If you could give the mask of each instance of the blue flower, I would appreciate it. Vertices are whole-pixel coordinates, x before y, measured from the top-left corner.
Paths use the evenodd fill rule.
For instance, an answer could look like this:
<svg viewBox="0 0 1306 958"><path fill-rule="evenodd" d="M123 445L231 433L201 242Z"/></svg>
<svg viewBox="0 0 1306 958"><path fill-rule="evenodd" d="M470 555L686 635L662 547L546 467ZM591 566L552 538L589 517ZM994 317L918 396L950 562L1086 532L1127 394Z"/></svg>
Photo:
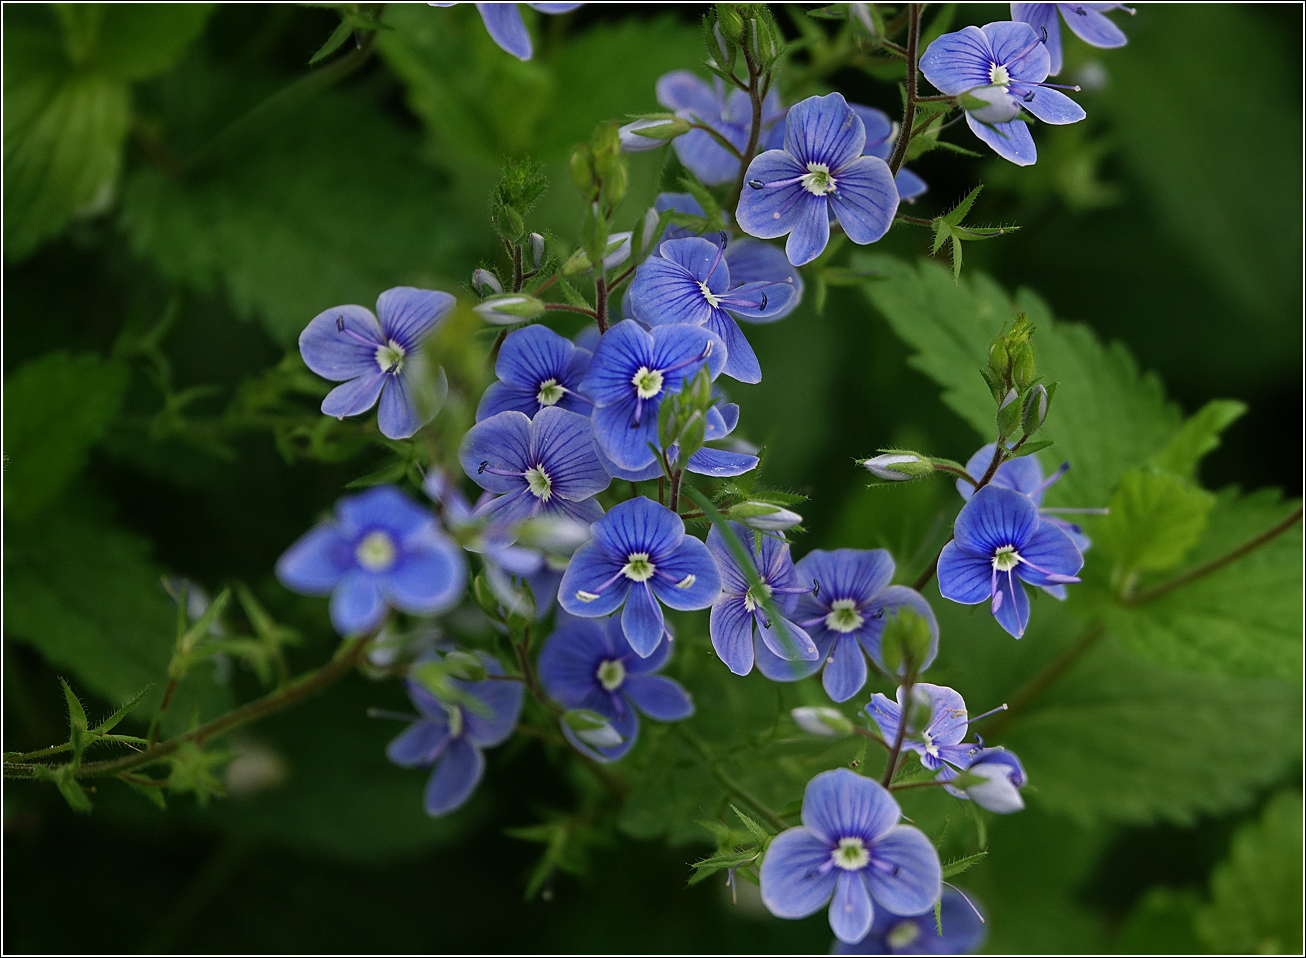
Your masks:
<svg viewBox="0 0 1306 958"><path fill-rule="evenodd" d="M762 900L772 913L783 918L804 918L830 902L829 922L838 939L852 944L864 939L872 927L875 914L881 908L898 915L920 914L930 909L940 896L942 871L936 848L919 828L899 824L902 810L884 786L842 767L816 775L806 786L801 813L803 825L784 831L771 842L760 870Z"/></svg>
<svg viewBox="0 0 1306 958"><path fill-rule="evenodd" d="M453 296L443 292L400 287L384 291L377 300L377 316L363 306L345 305L326 310L314 318L299 336L300 352L307 366L320 376L343 384L333 389L322 402L321 412L339 418L366 412L380 400L378 423L381 432L390 439L407 439L435 414L435 402L423 393L425 369L421 346L456 303Z"/></svg>
<svg viewBox="0 0 1306 958"><path fill-rule="evenodd" d="M503 341L494 367L499 380L487 387L475 414L478 422L503 411L514 410L532 417L543 409L556 406L588 416L592 407L590 401L576 392L587 371L592 355L588 350L577 348L568 340L544 326L532 325L512 332Z"/></svg>
<svg viewBox="0 0 1306 958"><path fill-rule="evenodd" d="M657 102L681 117L710 127L742 153L747 148L751 130L752 107L748 92L733 89L727 96L723 80L715 77L712 86L688 71L678 70L664 75L656 83ZM707 185L718 185L734 180L739 171L740 161L704 130L691 130L673 140L674 148L682 164ZM785 116L777 91L772 90L763 101L762 131ZM645 138L651 148L661 145L661 141Z"/></svg>
<svg viewBox="0 0 1306 958"><path fill-rule="evenodd" d="M592 415L596 439L606 456L623 469L642 469L657 458L649 444L657 445L659 408L664 397L679 392L686 381L705 366L714 380L726 362L726 349L720 338L706 329L687 325L666 325L646 331L637 322L628 319L610 328L600 340L582 388L596 405Z"/></svg>
<svg viewBox="0 0 1306 958"><path fill-rule="evenodd" d="M755 661L762 674L775 681L793 681L813 674L822 663L816 646L806 631L791 620L797 605L798 595L811 590L812 585L799 578L790 555L790 545L778 536L762 535L760 549L755 546L753 530L733 521L729 526L747 550L767 592L781 616L779 622L772 621L750 584L750 579L740 567L719 528L714 525L708 536L707 545L721 572L721 592L712 606L709 624L710 635L717 654L733 673L745 675L751 671ZM754 626L761 641L755 641Z"/></svg>
<svg viewBox="0 0 1306 958"><path fill-rule="evenodd" d="M1022 765L1014 753L998 748L976 748L965 771L973 776L977 776L982 781L960 788L950 785L944 786L947 791L959 798L972 800L977 805L989 811L1000 814L1007 814L1022 810L1025 806L1019 790L1026 784L1026 776ZM935 777L944 781L950 781L956 778L956 772L946 767Z"/></svg>
<svg viewBox="0 0 1306 958"><path fill-rule="evenodd" d="M876 910L870 931L862 941L854 944L836 941L833 952L837 955L954 955L974 953L986 938L984 921L974 906L961 893L950 888L943 888L939 920L942 934L936 926L933 910L915 916L901 916L882 908Z"/></svg>
<svg viewBox="0 0 1306 958"><path fill-rule="evenodd" d="M903 737L903 750L917 752L923 766L936 772L949 765L959 769L966 769L982 746L963 743L969 723L985 716L969 719L964 699L954 689L918 682L912 688L913 705L929 716L923 728L913 727L910 723ZM904 707L905 687L899 685L896 703L881 693L875 693L865 710L875 720L885 740L891 743L897 740Z"/></svg>
<svg viewBox="0 0 1306 958"><path fill-rule="evenodd" d="M1066 533L1051 523L1040 522L1037 505L1026 495L990 484L976 492L961 510L954 524L954 538L940 552L937 574L942 597L964 604L975 604L990 598L990 610L1003 628L1016 638L1022 637L1029 620L1029 600L1021 581L1038 587L1079 582L1076 574L1083 565L1082 555Z"/></svg>
<svg viewBox="0 0 1306 958"><path fill-rule="evenodd" d="M719 245L699 236L664 241L638 268L629 293L634 318L647 325L688 324L707 327L726 344L724 374L743 382L755 383L761 380L760 364L738 325L735 317L766 323L786 312L796 291L783 275L772 281L763 280L732 287L729 266L723 259L728 240L723 232Z"/></svg>
<svg viewBox="0 0 1306 958"><path fill-rule="evenodd" d="M644 658L656 651L665 631L661 603L678 611L705 609L718 595L722 582L715 562L702 542L685 534L683 521L672 511L642 496L618 504L592 526L592 540L577 550L563 576L558 597L561 608L574 615L591 618L608 615L623 605L622 627L633 649Z"/></svg>
<svg viewBox="0 0 1306 958"><path fill-rule="evenodd" d="M634 744L640 727L636 709L655 720L666 722L679 721L692 715L695 707L688 693L674 680L655 674L667 663L673 643L663 642L649 658L638 655L627 640L616 617L598 621L572 619L561 625L547 640L537 662L538 674L548 696L568 709L588 709L606 717L623 741L612 747L591 746L581 741L566 723L562 724L564 735L578 750L600 761L614 761L625 755Z"/></svg>
<svg viewBox="0 0 1306 958"><path fill-rule="evenodd" d="M690 456L684 467L688 472L715 478L724 478L742 475L756 468L759 463L758 456L747 453L704 446ZM725 439L737 427L739 416L738 404L724 402L719 393L706 415L705 442ZM627 470L617 465L598 447L599 458L605 469L615 478L636 482L649 480L664 475L661 465L656 459L641 469ZM667 452L668 459L673 468L679 463L679 446L674 444Z"/></svg>
<svg viewBox="0 0 1306 958"><path fill-rule="evenodd" d="M500 48L523 61L530 60L533 54L532 42L523 20L518 4L506 2L475 3L490 36ZM551 3L528 3L524 5L542 13L559 14L573 11L584 4L577 2L555 2ZM455 6L456 2L430 2L430 6L441 7Z"/></svg>
<svg viewBox="0 0 1306 958"><path fill-rule="evenodd" d="M788 112L783 149L764 152L750 163L736 215L740 228L754 237L769 239L789 234L785 250L791 263L800 266L816 258L828 244L831 212L854 243L867 244L880 239L890 228L900 199L887 163L878 157L861 155L867 139L862 121L839 93L805 99Z"/></svg>
<svg viewBox="0 0 1306 958"><path fill-rule="evenodd" d="M308 595L331 595L330 614L333 626L343 635L366 632L382 624L388 605L414 615L431 614L447 609L459 600L466 586L467 570L461 551L440 530L433 515L394 486L382 485L338 501L335 521L323 522L296 541L277 561L276 576L288 589Z"/></svg>
<svg viewBox="0 0 1306 958"><path fill-rule="evenodd" d="M867 550L842 549L833 551L814 550L796 564L799 581L815 583L815 592L806 592L799 598L796 616L801 626L809 632L824 662L823 685L833 701L844 702L861 690L867 680L866 654L887 674L892 674L884 663L880 643L886 619L905 606L922 616L928 624L931 638L929 653L917 667L920 672L930 665L938 651L938 626L930 606L921 595L909 587L890 585L895 568L893 559L885 549Z"/></svg>
<svg viewBox="0 0 1306 958"><path fill-rule="evenodd" d="M480 703L480 709L440 701L418 682L410 678L406 683L410 698L422 717L387 745L386 753L391 762L406 767L434 766L425 791L424 806L428 815L437 816L450 812L464 804L482 777L485 765L482 749L500 745L511 736L521 712L524 688L520 682L502 678L504 671L497 661L481 652L480 657L489 675L498 677L472 682L450 679L451 684ZM435 653L419 662L439 659Z"/></svg>
<svg viewBox="0 0 1306 958"><path fill-rule="evenodd" d="M1028 23L1041 36L1050 56L1050 75L1059 74L1062 68L1062 51L1060 29L1057 13L1058 9L1073 33L1092 46L1100 48L1117 48L1127 44L1127 37L1121 29L1105 16L1105 12L1118 9L1133 14L1134 10L1120 3L1011 3L1011 19Z"/></svg>
<svg viewBox="0 0 1306 958"><path fill-rule="evenodd" d="M1044 82L1050 71L1050 54L1033 28L1022 22L999 22L980 27L968 26L957 32L943 35L930 44L920 59L920 70L937 89L952 97L966 92L988 104L984 107L966 110L966 120L972 131L999 155L1017 165L1032 165L1037 159L1036 147L1026 123L1018 118L1022 109L1044 122L1059 125L1080 121L1087 115L1079 105Z"/></svg>
<svg viewBox="0 0 1306 958"><path fill-rule="evenodd" d="M611 479L598 461L590 419L556 406L542 409L533 420L520 411L503 411L474 425L465 435L459 454L464 471L482 488L498 496L477 508L477 517L490 517L509 524L538 516L564 516L588 523L602 516L602 509L592 497L607 488Z"/></svg>

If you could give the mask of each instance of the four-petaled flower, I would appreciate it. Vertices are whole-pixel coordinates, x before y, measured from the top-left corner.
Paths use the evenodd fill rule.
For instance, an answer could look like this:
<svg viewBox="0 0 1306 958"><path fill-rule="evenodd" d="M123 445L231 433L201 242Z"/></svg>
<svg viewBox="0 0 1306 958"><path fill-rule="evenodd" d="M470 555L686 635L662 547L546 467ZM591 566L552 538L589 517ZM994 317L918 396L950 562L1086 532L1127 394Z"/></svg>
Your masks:
<svg viewBox="0 0 1306 958"><path fill-rule="evenodd" d="M503 411L514 410L532 417L544 409L555 406L589 416L592 403L576 391L587 372L592 355L590 351L578 348L568 340L543 325L532 325L510 333L502 343L495 365L498 380L487 388L477 408L476 417L478 422Z"/></svg>
<svg viewBox="0 0 1306 958"><path fill-rule="evenodd" d="M815 591L801 594L795 615L800 625L809 632L824 662L823 685L835 702L845 702L864 687L868 674L863 650L882 671L892 675L881 653L881 638L887 618L906 607L921 616L928 625L931 639L929 650L923 661L914 664L919 672L929 667L938 651L938 625L928 602L916 591L904 586L890 585L895 568L893 559L885 549L867 550L840 549L835 551L813 550L795 565L800 582L815 582Z"/></svg>
<svg viewBox="0 0 1306 958"><path fill-rule="evenodd" d="M985 106L966 109L966 120L972 131L999 155L1017 165L1031 165L1038 159L1035 144L1026 123L1018 118L1022 108L1041 121L1058 126L1083 120L1086 114L1079 105L1044 82L1050 71L1050 56L1039 35L1028 24L1020 22L994 22L980 28L971 26L935 39L920 58L920 68L925 77L944 94L955 96L965 93L984 102Z"/></svg>
<svg viewBox="0 0 1306 958"><path fill-rule="evenodd" d="M299 336L299 349L307 366L320 376L343 384L334 388L322 402L321 411L340 419L367 411L380 400L378 427L390 439L409 438L434 415L436 403L426 376L426 366L420 347L454 306L454 297L445 292L399 287L384 291L377 300L377 315L362 306L346 305L326 310L314 318Z"/></svg>
<svg viewBox="0 0 1306 958"><path fill-rule="evenodd" d="M638 268L629 294L634 318L647 325L688 324L707 327L723 341L727 350L723 374L743 382L755 383L761 381L761 368L756 356L736 321L736 317L764 323L785 314L797 290L784 276L731 287L730 269L724 258L728 238L722 232L720 244L701 237L689 237L665 241Z"/></svg>
<svg viewBox="0 0 1306 958"><path fill-rule="evenodd" d="M591 746L581 741L566 723L561 723L565 737L580 751L601 761L615 761L627 753L635 742L640 724L636 709L657 721L676 722L693 714L694 706L689 694L674 680L655 674L668 662L673 642L662 642L650 657L639 657L625 636L615 616L605 620L569 619L548 638L538 660L538 673L547 695L568 709L588 709L605 717L623 741L612 747Z"/></svg>
<svg viewBox="0 0 1306 958"><path fill-rule="evenodd" d="M1120 9L1132 14L1135 10L1120 3L1011 3L1011 20L1028 23L1043 39L1050 57L1050 75L1060 74L1062 66L1062 49L1058 10L1073 33L1090 45L1099 48L1117 48L1127 44L1127 38L1123 31L1104 14L1108 11Z"/></svg>
<svg viewBox="0 0 1306 958"><path fill-rule="evenodd" d="M335 520L320 524L296 541L277 561L276 576L288 589L308 595L331 594L330 613L333 626L344 636L367 631L381 624L388 605L411 614L432 614L451 607L461 596L466 585L467 569L461 550L439 530L434 515L395 487L384 484L338 501Z"/></svg>
<svg viewBox="0 0 1306 958"><path fill-rule="evenodd" d="M683 521L672 511L642 496L619 504L591 527L592 540L577 550L563 576L558 595L561 608L574 615L591 618L608 615L625 604L621 622L625 634L633 649L642 657L652 656L666 631L660 602L675 610L687 611L707 608L721 591L721 579L715 562L702 542L685 534Z"/></svg>
<svg viewBox="0 0 1306 958"><path fill-rule="evenodd" d="M816 775L805 788L801 815L803 824L780 833L770 844L760 871L762 900L772 913L782 918L803 918L816 912L828 901L830 926L840 940L851 943L862 941L872 927L877 906L900 916L924 913L940 898L942 873L937 849L919 828L899 824L901 808L883 785L842 767Z"/></svg>
<svg viewBox="0 0 1306 958"><path fill-rule="evenodd" d="M877 909L870 931L862 941L854 944L836 941L833 952L837 955L950 955L969 954L977 950L985 939L985 923L975 906L961 892L945 887L942 893L938 928L932 908L923 914L904 916L895 914L884 908Z"/></svg>
<svg viewBox="0 0 1306 958"><path fill-rule="evenodd" d="M499 413L474 425L465 435L459 454L464 471L485 490L500 495L478 507L475 515L509 523L540 516L565 516L588 523L602 516L602 507L592 498L610 485L610 477L598 461L591 424L587 417L555 406L542 409L532 420L523 413L511 410Z"/></svg>
<svg viewBox="0 0 1306 958"><path fill-rule="evenodd" d="M721 592L712 606L709 628L714 648L721 659L736 674L747 675L756 663L763 675L775 681L793 681L812 674L822 665L818 649L806 631L789 619L797 605L798 594L812 590L812 583L798 578L788 543L775 535L761 535L760 551L754 544L754 531L739 523L731 522L730 527L748 553L765 591L772 599L780 615L778 622L771 619L749 578L737 561L719 527L714 525L708 534L707 545L721 572ZM762 641L755 641L755 628Z"/></svg>
<svg viewBox="0 0 1306 958"><path fill-rule="evenodd" d="M902 749L917 753L923 766L935 772L949 765L964 770L981 747L974 743L962 745L970 722L975 720L969 719L964 699L954 689L918 682L912 688L912 708L908 710L908 726L903 734ZM899 726L903 719L905 687L899 685L896 703L881 693L875 693L865 710L875 720L886 742L895 742L899 734ZM928 716L923 727L916 727L912 720L918 710Z"/></svg>
<svg viewBox="0 0 1306 958"><path fill-rule="evenodd" d="M532 42L517 3L505 2L475 3L489 36L500 48L523 61L531 60L533 53ZM542 3L528 3L524 5L542 13L559 14L570 12L582 6L582 2L546 2ZM428 4L437 7L454 7L457 2L432 2Z"/></svg>
<svg viewBox="0 0 1306 958"><path fill-rule="evenodd" d="M966 605L991 600L990 610L1002 627L1017 639L1022 636L1029 622L1029 600L1021 581L1038 587L1079 582L1076 573L1083 567L1083 556L1066 533L1051 523L1040 521L1037 504L1027 495L990 484L977 491L960 512L954 524L954 538L941 551L937 571L940 593L946 598Z"/></svg>
<svg viewBox="0 0 1306 958"><path fill-rule="evenodd" d="M636 321L628 319L610 328L599 342L582 388L595 404L592 419L596 439L606 456L623 469L642 469L658 457L649 444L658 445L658 412L664 397L680 392L685 382L706 367L714 380L726 362L726 350L720 338L705 328L681 324L660 326L646 332Z"/></svg>
<svg viewBox="0 0 1306 958"><path fill-rule="evenodd" d="M785 250L792 264L802 265L816 258L828 245L831 212L854 243L868 244L881 238L891 226L900 198L886 162L878 157L862 155L867 140L863 123L839 92L807 99L792 107L787 117L783 149L764 152L750 162L736 215L741 230L765 240L789 234Z"/></svg>
<svg viewBox="0 0 1306 958"><path fill-rule="evenodd" d="M387 746L386 755L392 762L405 767L434 766L425 791L424 806L428 815L437 816L453 811L467 800L483 775L485 764L482 749L499 745L511 736L521 712L524 691L521 682L504 678L503 666L482 652L480 658L490 678L479 681L449 680L452 685L476 701L476 706L442 702L411 677L406 683L411 701L422 716ZM439 660L433 653L414 664Z"/></svg>

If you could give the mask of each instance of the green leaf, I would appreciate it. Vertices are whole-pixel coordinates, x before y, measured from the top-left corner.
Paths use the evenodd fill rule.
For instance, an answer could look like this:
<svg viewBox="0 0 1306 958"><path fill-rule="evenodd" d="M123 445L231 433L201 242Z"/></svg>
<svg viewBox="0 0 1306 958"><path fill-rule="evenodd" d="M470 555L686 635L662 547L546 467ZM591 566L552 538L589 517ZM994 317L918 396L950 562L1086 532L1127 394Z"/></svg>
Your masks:
<svg viewBox="0 0 1306 958"><path fill-rule="evenodd" d="M64 353L52 353L22 365L4 383L5 480L4 505L8 519L27 520L56 500L74 477L84 468L90 448L101 438L108 423L117 415L128 380L127 367L89 355L71 357Z"/></svg>
<svg viewBox="0 0 1306 958"><path fill-rule="evenodd" d="M716 854L692 863L690 867L695 870L688 880L688 885L694 885L722 870L731 869L757 861L761 854L760 850L755 847L747 850L724 852Z"/></svg>
<svg viewBox="0 0 1306 958"><path fill-rule="evenodd" d="M94 50L94 60L105 72L123 79L141 79L164 71L175 63L204 28L217 5L210 3L177 4L165 3L114 3L97 5L103 9Z"/></svg>
<svg viewBox="0 0 1306 958"><path fill-rule="evenodd" d="M84 708L77 697L73 692L67 681L60 679L60 683L63 690L69 711L69 723L72 730L86 731L88 726L86 714Z"/></svg>
<svg viewBox="0 0 1306 958"><path fill-rule="evenodd" d="M348 19L344 19L337 26L325 42L309 60L308 64L312 66L325 59L338 50L353 33L355 29Z"/></svg>
<svg viewBox="0 0 1306 958"><path fill-rule="evenodd" d="M146 686L106 720L92 730L95 734L102 735L110 732L127 716L152 688L152 686Z"/></svg>
<svg viewBox="0 0 1306 958"><path fill-rule="evenodd" d="M764 846L772 839L772 833L745 814L736 806L732 804L731 809L739 819L758 844Z"/></svg>
<svg viewBox="0 0 1306 958"><path fill-rule="evenodd" d="M988 850L982 850L975 853L949 862L943 866L943 879L948 879L965 872L988 856Z"/></svg>
<svg viewBox="0 0 1306 958"><path fill-rule="evenodd" d="M1199 539L1206 526L1207 516L1216 501L1214 496L1171 474L1131 470L1122 477L1119 488L1108 503L1109 515L1097 524L1095 538L1113 557L1121 574L1127 576L1142 571L1157 571L1171 568L1178 564Z"/></svg>
<svg viewBox="0 0 1306 958"><path fill-rule="evenodd" d="M1195 478L1197 464L1206 455L1218 447L1220 434L1247 411L1247 404L1232 400L1212 400L1196 413L1189 417L1168 444L1151 461L1156 468L1190 478Z"/></svg>
<svg viewBox="0 0 1306 958"><path fill-rule="evenodd" d="M1134 908L1114 942L1113 952L1119 954L1197 954L1205 950L1196 937L1193 926L1193 920L1200 903L1197 895L1188 889L1177 890L1166 887L1156 887L1149 890Z"/></svg>
<svg viewBox="0 0 1306 958"><path fill-rule="evenodd" d="M1259 820L1244 824L1234 836L1230 856L1211 875L1211 902L1197 913L1194 924L1199 938L1213 953L1298 954L1302 951L1302 901L1303 803L1299 792L1282 792L1271 799Z"/></svg>

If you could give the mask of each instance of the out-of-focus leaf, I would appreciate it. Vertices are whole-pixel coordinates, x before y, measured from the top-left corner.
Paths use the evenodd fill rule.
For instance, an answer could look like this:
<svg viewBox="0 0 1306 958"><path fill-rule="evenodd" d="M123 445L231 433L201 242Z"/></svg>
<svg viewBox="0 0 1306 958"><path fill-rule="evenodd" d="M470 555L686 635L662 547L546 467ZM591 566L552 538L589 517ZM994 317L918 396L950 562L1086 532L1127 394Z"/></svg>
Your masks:
<svg viewBox="0 0 1306 958"><path fill-rule="evenodd" d="M1212 400L1185 421L1183 425L1171 440L1153 459L1153 463L1157 468L1188 477L1194 477L1197 465L1203 457L1219 446L1221 433L1247 411L1246 404L1232 400Z"/></svg>
<svg viewBox="0 0 1306 958"><path fill-rule="evenodd" d="M175 63L204 28L216 5L211 3L108 3L92 5L102 8L93 56L96 63L106 72L125 79L140 79L162 72Z"/></svg>
<svg viewBox="0 0 1306 958"><path fill-rule="evenodd" d="M1197 895L1190 890L1177 890L1165 887L1158 887L1150 890L1136 906L1113 943L1112 951L1118 954L1195 954L1205 950L1196 937L1192 922L1200 903Z"/></svg>
<svg viewBox="0 0 1306 958"><path fill-rule="evenodd" d="M1108 504L1110 513L1096 525L1095 538L1112 556L1122 574L1131 575L1141 571L1166 570L1178 564L1199 539L1205 528L1207 516L1215 501L1214 496L1171 474L1138 470L1126 472Z"/></svg>

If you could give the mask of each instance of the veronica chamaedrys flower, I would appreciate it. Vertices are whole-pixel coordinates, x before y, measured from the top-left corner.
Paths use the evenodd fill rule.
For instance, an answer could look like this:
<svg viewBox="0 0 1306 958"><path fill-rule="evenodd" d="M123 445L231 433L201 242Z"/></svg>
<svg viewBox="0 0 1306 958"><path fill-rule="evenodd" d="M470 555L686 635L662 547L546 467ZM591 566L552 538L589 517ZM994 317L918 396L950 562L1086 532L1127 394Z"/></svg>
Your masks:
<svg viewBox="0 0 1306 958"><path fill-rule="evenodd" d="M565 516L588 523L602 516L602 509L593 497L608 487L611 479L599 462L589 418L554 405L543 409L532 419L514 409L498 413L474 425L464 437L459 455L465 473L484 489L498 496L478 507L476 515L510 523L541 516Z"/></svg>
<svg viewBox="0 0 1306 958"><path fill-rule="evenodd" d="M784 278L732 286L729 267L723 258L728 239L723 232L718 243L698 236L665 241L638 268L630 290L633 317L646 325L685 324L707 327L723 341L727 350L723 374L743 382L754 383L761 381L761 365L738 325L737 318L766 323L782 315L796 291Z"/></svg>
<svg viewBox="0 0 1306 958"><path fill-rule="evenodd" d="M814 582L814 588L799 596L795 617L813 639L824 663L823 686L835 702L847 701L865 686L868 672L865 658L867 654L885 674L894 674L885 664L880 644L886 620L901 609L907 608L924 618L930 631L929 653L916 667L921 672L931 664L938 650L938 625L929 604L918 592L905 586L890 585L896 566L887 550L838 549L833 551L813 550L795 565L798 578L802 583Z"/></svg>
<svg viewBox="0 0 1306 958"><path fill-rule="evenodd" d="M1127 38L1123 31L1105 15L1107 11L1120 10L1133 14L1134 10L1120 3L1011 3L1011 20L1028 23L1043 39L1050 57L1050 75L1059 74L1062 68L1062 50L1058 10L1073 33L1090 45L1099 48L1117 48L1127 44Z"/></svg>
<svg viewBox="0 0 1306 958"><path fill-rule="evenodd" d="M779 622L772 620L731 551L720 528L714 525L708 535L707 546L721 572L721 590L712 606L709 627L714 649L730 670L739 675L748 675L755 663L764 676L776 681L794 681L812 674L821 666L818 649L804 629L792 621L799 594L810 591L812 584L798 576L791 557L789 544L776 535L761 535L760 550L756 544L754 531L739 523L732 521L728 524L744 547L780 615Z"/></svg>
<svg viewBox="0 0 1306 958"><path fill-rule="evenodd" d="M796 267L815 259L828 245L831 213L854 243L867 244L880 239L890 228L900 199L887 163L878 157L861 155L867 139L862 121L839 93L808 98L792 107L787 115L783 149L765 151L750 162L736 215L741 230L755 237L770 239L789 234L785 252Z"/></svg>
<svg viewBox="0 0 1306 958"><path fill-rule="evenodd" d="M871 928L865 938L854 944L836 940L833 953L837 955L951 955L970 954L977 950L985 939L985 923L976 907L959 892L945 887L942 891L938 929L932 908L921 914L907 916L897 915L884 908L877 908Z"/></svg>
<svg viewBox="0 0 1306 958"><path fill-rule="evenodd" d="M589 416L592 403L576 392L587 371L592 355L588 350L580 349L548 327L533 325L511 332L503 341L495 365L498 380L487 388L477 409L476 418L480 421L505 410L515 410L532 417L545 408L556 406Z"/></svg>
<svg viewBox="0 0 1306 958"><path fill-rule="evenodd" d="M980 28L973 26L937 38L920 58L920 70L939 91L952 96L969 93L988 105L966 110L966 120L972 131L998 154L1016 165L1032 165L1037 159L1036 148L1027 124L1018 117L1022 109L1045 123L1061 125L1083 120L1086 114L1078 104L1045 82L1050 70L1050 56L1040 37L1030 25L1020 22L994 22Z"/></svg>
<svg viewBox="0 0 1306 958"><path fill-rule="evenodd" d="M805 788L801 816L803 824L780 833L770 844L760 870L761 898L771 912L781 918L804 918L830 902L828 915L832 930L841 941L853 943L863 940L872 927L876 912L882 908L898 915L920 914L930 909L940 896L942 870L936 848L919 828L899 824L902 810L886 788L844 767L817 774Z"/></svg>
<svg viewBox="0 0 1306 958"><path fill-rule="evenodd" d="M616 616L598 620L567 618L547 640L536 664L539 677L549 697L568 709L588 709L606 718L622 741L608 748L584 743L564 721L563 733L578 750L601 761L614 761L625 755L635 743L639 728L639 712L661 722L679 721L692 715L695 707L688 693L674 680L655 674L666 665L674 643L662 641L650 657L640 657L630 645Z"/></svg>
<svg viewBox="0 0 1306 958"><path fill-rule="evenodd" d="M573 615L590 618L608 615L625 605L621 621L624 632L636 654L646 658L654 653L666 632L661 604L681 612L707 608L720 592L721 579L715 562L702 542L685 534L684 523L676 513L642 496L616 505L591 527L592 539L575 552L562 578L558 596L560 606Z"/></svg>
<svg viewBox="0 0 1306 958"><path fill-rule="evenodd" d="M533 54L532 42L517 3L505 2L475 3L489 35L500 48L523 61L530 60ZM552 3L527 3L526 6L545 14L560 14L572 11L584 4L579 2L556 2ZM432 2L428 4L437 7L454 7L456 2Z"/></svg>
<svg viewBox="0 0 1306 958"><path fill-rule="evenodd" d="M684 467L690 473L717 478L735 477L744 474L758 467L759 459L756 455L704 445L689 457ZM704 442L710 442L725 439L735 430L739 419L739 408L737 404L725 402L719 393L713 405L707 409ZM598 446L599 459L605 469L615 478L635 482L646 481L664 475L661 464L656 458L641 469L623 469L606 456L602 447ZM679 446L674 444L667 452L668 459L673 468L679 463Z"/></svg>
<svg viewBox="0 0 1306 958"><path fill-rule="evenodd" d="M663 75L656 83L657 102L680 117L710 127L740 152L747 148L751 131L752 105L747 92L733 89L727 94L724 81L715 77L711 85L689 71L679 70ZM671 141L681 163L708 186L730 182L738 176L740 160L704 130L691 130ZM778 93L773 88L762 103L762 126L763 132L785 115ZM652 147L661 146L661 141L645 138Z"/></svg>
<svg viewBox="0 0 1306 958"><path fill-rule="evenodd" d="M518 681L504 678L504 669L491 657L482 653L478 655L491 678L478 681L449 680L453 686L477 700L480 707L442 702L416 680L409 678L406 683L409 697L421 716L387 746L386 753L391 762L406 767L434 766L425 791L424 806L428 815L439 816L454 810L466 802L483 775L485 764L482 749L497 746L510 738L520 716L523 698L523 685ZM438 660L438 655L433 653L417 662Z"/></svg>
<svg viewBox="0 0 1306 958"><path fill-rule="evenodd" d="M981 747L975 743L963 744L970 723L1006 708L1003 706L970 720L963 697L951 688L918 682L911 688L913 707L909 712L907 728L903 736L903 749L917 753L923 766L935 772L949 765L964 770ZM875 693L865 710L875 721L887 743L897 741L904 708L905 687L899 685L896 702L881 693ZM927 716L923 727L915 727L912 715L918 711Z"/></svg>
<svg viewBox="0 0 1306 958"><path fill-rule="evenodd" d="M1065 532L1049 522L1041 522L1035 501L1019 492L990 484L977 491L963 507L954 524L954 538L941 550L937 572L940 592L943 597L962 604L974 604L990 599L990 610L1002 627L1016 638L1021 638L1029 622L1029 600L1021 581L1039 587L1080 582L1076 574L1083 566L1083 556Z"/></svg>
<svg viewBox="0 0 1306 958"><path fill-rule="evenodd" d="M293 591L310 595L331 595L330 614L333 626L343 635L365 632L380 625L389 606L414 615L432 614L451 607L461 596L466 586L467 568L461 551L437 526L434 515L394 486L381 485L337 501L334 520L321 523L296 541L278 560L275 571L280 582Z"/></svg>
<svg viewBox="0 0 1306 958"><path fill-rule="evenodd" d="M707 329L688 325L666 325L647 331L633 320L628 319L610 328L600 339L581 390L595 402L592 418L596 441L607 457L623 469L642 469L657 458L649 443L657 446L659 410L664 397L681 391L685 382L705 366L714 380L726 362L726 349L720 338Z"/></svg>
<svg viewBox="0 0 1306 958"><path fill-rule="evenodd" d="M1019 790L1026 784L1026 776L1022 765L1016 755L1000 747L976 749L965 772L980 780L961 788L951 785L945 785L946 790L957 797L974 801L976 805L997 814L1009 814L1024 809L1024 802ZM943 768L937 777L941 780L950 781L958 777L951 769Z"/></svg>
<svg viewBox="0 0 1306 958"><path fill-rule="evenodd" d="M456 303L449 293L399 286L382 293L378 299L376 315L361 305L342 305L316 315L299 336L299 348L306 365L318 375L343 384L334 388L322 402L321 411L338 419L368 411L380 399L378 427L390 439L409 438L434 415L436 405L430 393L421 346Z"/></svg>

